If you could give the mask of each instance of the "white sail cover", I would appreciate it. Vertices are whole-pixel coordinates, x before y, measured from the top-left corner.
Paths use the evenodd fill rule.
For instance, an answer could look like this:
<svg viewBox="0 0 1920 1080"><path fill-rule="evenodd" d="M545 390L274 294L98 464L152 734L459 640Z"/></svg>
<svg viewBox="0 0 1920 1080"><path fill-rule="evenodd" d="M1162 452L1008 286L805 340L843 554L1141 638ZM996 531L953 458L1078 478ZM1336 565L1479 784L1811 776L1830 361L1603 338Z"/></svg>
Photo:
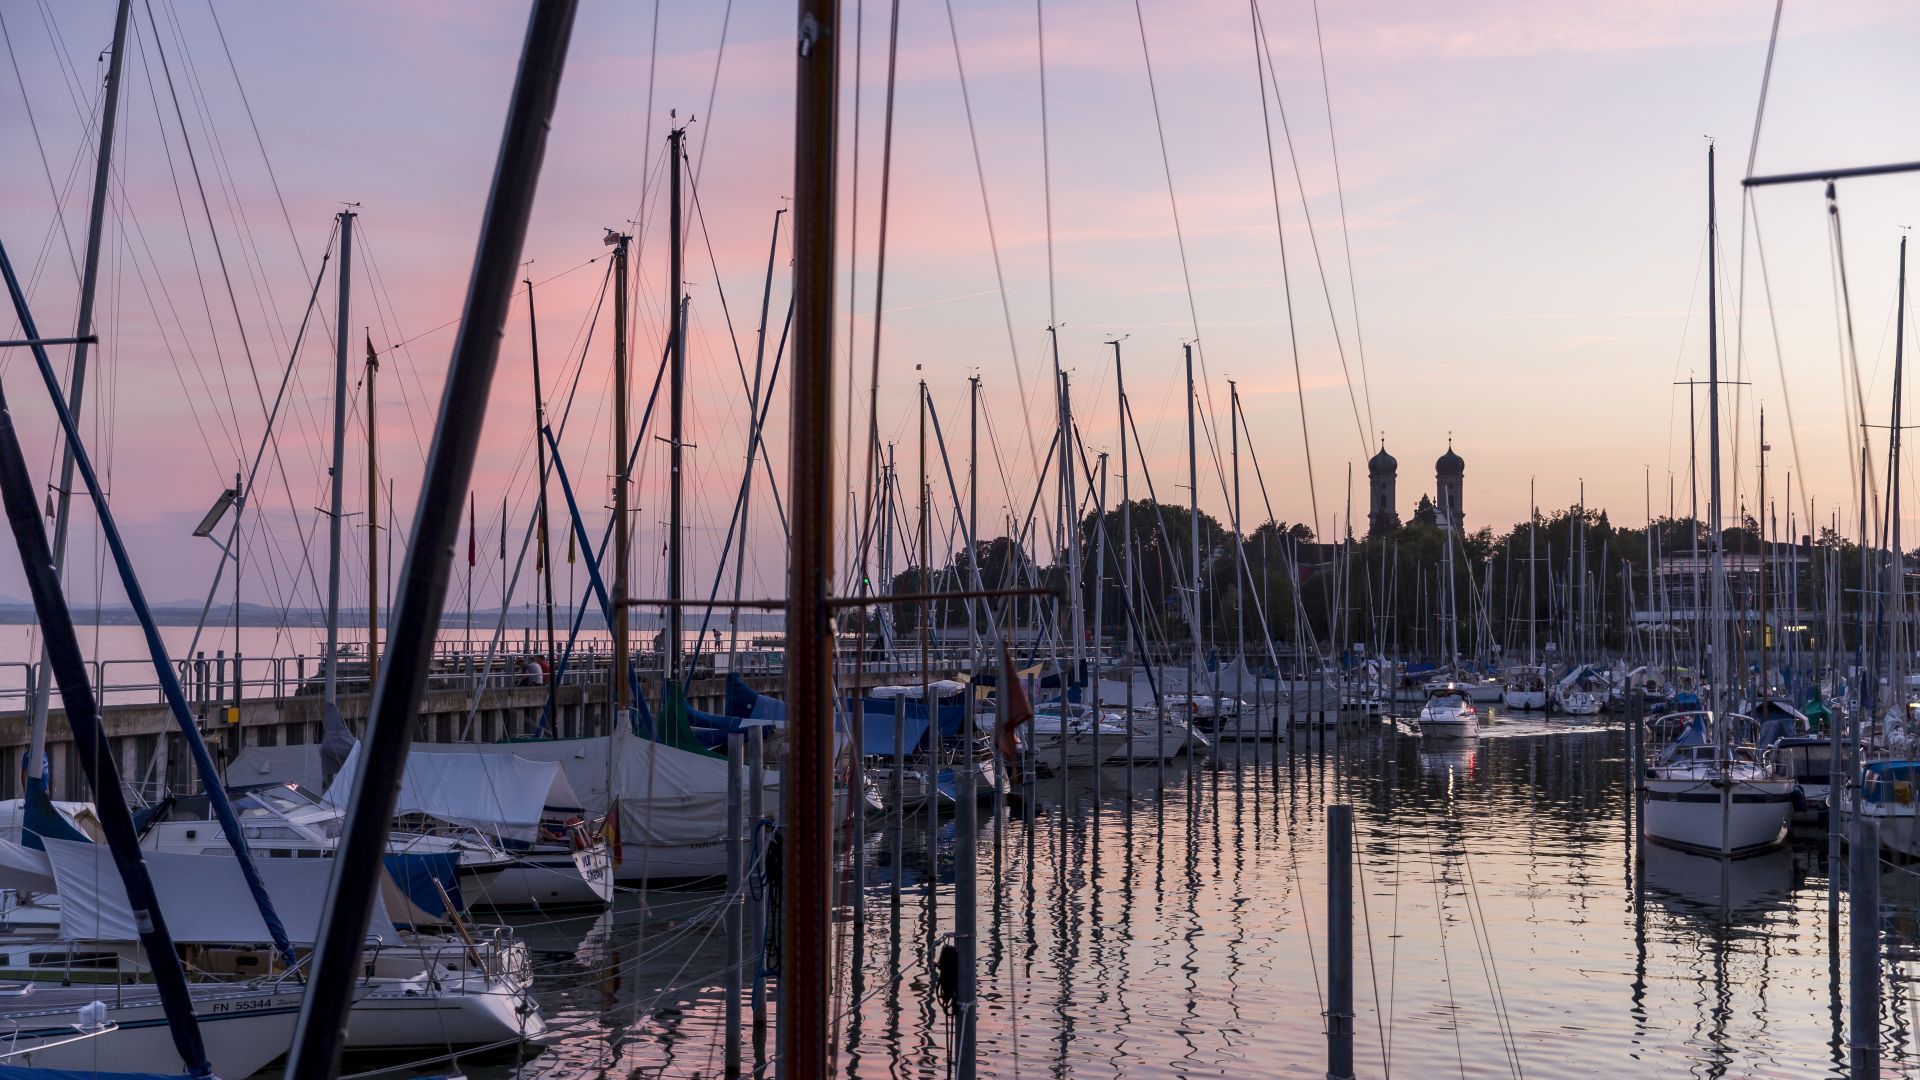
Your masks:
<svg viewBox="0 0 1920 1080"><path fill-rule="evenodd" d="M325 785L320 746L316 744L290 746L248 747L239 752L225 769L225 782L230 786L239 787L267 784L294 783L313 792L320 792Z"/></svg>
<svg viewBox="0 0 1920 1080"><path fill-rule="evenodd" d="M0 838L0 888L44 894L54 892L56 885L46 853Z"/></svg>
<svg viewBox="0 0 1920 1080"><path fill-rule="evenodd" d="M594 814L604 814L610 805L609 790L618 799L620 810L619 828L622 842L678 846L724 843L727 814L726 759L677 749L619 730L613 736L487 745L461 744L416 744L416 754L423 750L487 756L510 755L556 764L578 797L580 806ZM777 806L779 783L778 774L764 774L770 802Z"/></svg>
<svg viewBox="0 0 1920 1080"><path fill-rule="evenodd" d="M273 940L248 892L238 861L231 856L178 854L147 851L142 853L170 934L176 942L264 944ZM45 846L60 900L61 939L89 941L133 941L139 938L130 905L115 862L104 845L45 839ZM330 889L334 859L255 859L255 866L292 943L307 945L317 940ZM392 919L377 893L367 935L382 942L397 941Z"/></svg>
<svg viewBox="0 0 1920 1080"><path fill-rule="evenodd" d="M530 843L535 840L544 808L578 809L581 805L560 766L552 762L532 760L517 753L520 744L498 748L507 752L482 754L445 752L437 745L430 749L417 746L408 756L395 813L402 815L416 813L458 825L468 826L503 839ZM357 742L323 798L341 808L348 804L357 774L361 747Z"/></svg>

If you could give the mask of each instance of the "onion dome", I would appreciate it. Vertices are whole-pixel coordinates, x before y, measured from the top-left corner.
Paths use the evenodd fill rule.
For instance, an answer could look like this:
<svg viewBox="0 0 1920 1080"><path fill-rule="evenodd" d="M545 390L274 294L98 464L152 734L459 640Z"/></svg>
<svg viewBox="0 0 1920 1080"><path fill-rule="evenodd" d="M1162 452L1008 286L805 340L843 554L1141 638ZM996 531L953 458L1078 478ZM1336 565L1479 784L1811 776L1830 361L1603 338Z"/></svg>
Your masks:
<svg viewBox="0 0 1920 1080"><path fill-rule="evenodd" d="M1397 471L1397 460L1386 451L1382 439L1380 451L1369 460L1368 466L1369 476L1393 476Z"/></svg>
<svg viewBox="0 0 1920 1080"><path fill-rule="evenodd" d="M1464 460L1454 452L1449 441L1449 446L1446 452L1436 462L1436 474L1440 476L1459 477L1464 476Z"/></svg>

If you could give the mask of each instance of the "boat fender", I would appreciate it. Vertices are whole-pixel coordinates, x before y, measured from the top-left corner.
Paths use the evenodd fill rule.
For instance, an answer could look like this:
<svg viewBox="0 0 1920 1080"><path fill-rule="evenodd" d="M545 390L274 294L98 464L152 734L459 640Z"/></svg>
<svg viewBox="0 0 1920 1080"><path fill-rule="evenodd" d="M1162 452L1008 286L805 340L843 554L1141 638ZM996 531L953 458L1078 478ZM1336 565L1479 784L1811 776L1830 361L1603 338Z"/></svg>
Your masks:
<svg viewBox="0 0 1920 1080"><path fill-rule="evenodd" d="M1795 813L1804 813L1809 809L1809 805L1804 788L1796 785L1793 790L1792 797L1792 808Z"/></svg>

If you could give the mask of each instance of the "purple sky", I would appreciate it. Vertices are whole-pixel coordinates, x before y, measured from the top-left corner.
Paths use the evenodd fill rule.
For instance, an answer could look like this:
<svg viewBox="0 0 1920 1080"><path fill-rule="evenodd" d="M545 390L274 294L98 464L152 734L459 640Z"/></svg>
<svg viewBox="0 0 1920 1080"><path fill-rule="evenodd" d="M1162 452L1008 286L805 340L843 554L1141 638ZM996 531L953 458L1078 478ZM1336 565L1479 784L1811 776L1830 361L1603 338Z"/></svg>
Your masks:
<svg viewBox="0 0 1920 1080"><path fill-rule="evenodd" d="M1327 1L1320 9L1344 190L1344 229L1310 3L1262 3L1279 101L1269 100L1293 311L1291 336L1248 8L1231 2L1141 4L1166 139L1164 163L1133 5L1104 0L1045 3L1050 158L1044 158L1033 4L955 4L979 155L977 169L944 5L903 4L879 420L914 485L914 380L927 378L964 485L967 375L981 373L994 450L982 451L982 517L1024 511L1053 420L1045 392L1052 318L1089 449L1117 450L1110 338L1125 336L1128 388L1161 497L1185 499L1180 344L1197 335L1219 454L1225 456L1227 378L1238 379L1274 514L1332 530L1377 430L1400 459L1402 514L1426 490L1449 433L1468 464L1465 501L1470 526L1523 519L1531 477L1545 506L1586 498L1637 524L1648 474L1662 509L1670 473L1686 509L1687 397L1669 384L1705 372L1704 135L1720 140L1724 359L1754 385L1729 407L1728 505L1753 495L1754 404L1767 405L1774 494L1789 469L1827 513L1848 503L1852 382L1838 354L1826 216L1817 186L1763 192L1745 219L1736 178L1745 170L1772 8L1766 2L1597 5ZM204 0L159 0L153 7L236 296L228 299L145 12L138 4L99 317L104 343L85 420L151 596L200 597L217 553L186 534L255 446L338 204L360 202L351 354L357 386L363 325L380 351L380 458L408 522L525 17L524 4L216 5L233 70ZM724 4L663 3L650 90L651 4L587 3L579 21L525 257L533 261L549 406L561 409L604 269L601 230L637 217L635 379L642 404L662 341L665 205L660 160L671 108L688 119L703 219L689 243L691 579L704 591L726 530L747 438L745 395L722 299L749 372L770 226L791 179L791 5L746 1ZM11 152L0 166L0 238L25 274L45 333L71 327L91 168L91 114L113 5L0 5L19 78L0 78L0 116ZM1765 171L1910 159L1920 15L1896 2L1787 6L1755 168ZM246 543L248 599L313 604L324 506L334 286L330 269L277 436L284 472L264 469ZM1894 252L1920 177L1854 181L1840 190L1862 390L1871 420L1884 423L1891 369ZM846 56L841 263L862 399L871 343L887 5L868 4L860 89L857 245L853 245L854 60ZM498 598L500 502L506 496L516 552L529 500L532 444L526 306L515 301L477 480L482 556L475 596ZM609 300L563 438L568 468L597 537L610 473ZM638 469L637 592L660 588L665 454L655 441ZM51 416L25 354L0 357L31 460L52 475ZM777 596L785 564L765 481L757 479L745 592ZM75 596L92 596L98 567L90 514L76 516ZM787 385L781 382L765 435L784 483ZM363 508L364 469L356 404L347 506ZM349 555L350 601L362 603L363 532ZM1311 493L1295 386L1294 339L1312 452ZM1210 458L1199 483L1206 509L1226 509ZM1248 525L1267 516L1247 466ZM0 591L22 595L17 569L0 558ZM1043 159L1052 166L1051 284ZM1006 307L982 204L984 174ZM1755 236L1764 239L1771 310L1761 283Z"/></svg>

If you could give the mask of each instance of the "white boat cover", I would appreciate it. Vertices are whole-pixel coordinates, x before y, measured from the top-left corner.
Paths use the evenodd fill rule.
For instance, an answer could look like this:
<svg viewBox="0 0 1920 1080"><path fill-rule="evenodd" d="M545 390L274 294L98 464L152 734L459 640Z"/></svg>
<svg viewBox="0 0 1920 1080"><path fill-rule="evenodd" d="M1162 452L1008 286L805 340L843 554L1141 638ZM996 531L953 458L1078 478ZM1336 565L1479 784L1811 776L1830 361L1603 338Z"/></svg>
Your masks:
<svg viewBox="0 0 1920 1080"><path fill-rule="evenodd" d="M612 736L493 744L416 744L415 752L510 755L558 765L584 808L595 815L605 813L611 804L609 790L617 797L620 809L619 829L622 842L683 846L724 842L727 813L726 759L672 748L621 730ZM778 806L779 776L770 772L764 774L770 803Z"/></svg>
<svg viewBox="0 0 1920 1080"><path fill-rule="evenodd" d="M46 853L0 838L0 888L43 894L55 892L56 885Z"/></svg>
<svg viewBox="0 0 1920 1080"><path fill-rule="evenodd" d="M225 781L229 786L238 787L268 784L295 783L312 792L319 792L326 788L320 746L316 744L267 747L247 747L239 752L225 770Z"/></svg>
<svg viewBox="0 0 1920 1080"><path fill-rule="evenodd" d="M499 748L508 752L483 754L442 752L437 745L432 749L417 747L408 754L395 813L402 815L417 813L457 825L467 826L502 839L530 843L537 838L539 822L546 806L576 811L582 803L567 781L564 771L554 762L532 760L513 752L513 746ZM337 806L347 806L356 779L361 746L357 741L323 798Z"/></svg>
<svg viewBox="0 0 1920 1080"><path fill-rule="evenodd" d="M272 939L248 891L237 860L229 856L180 854L145 851L143 855L172 939L185 943L266 943ZM44 841L60 901L60 937L64 940L101 941L138 941L134 917L116 866L104 845L48 839ZM330 890L334 859L255 859L255 866L292 943L307 945L317 941ZM384 901L376 894L367 935L383 943L399 940Z"/></svg>

